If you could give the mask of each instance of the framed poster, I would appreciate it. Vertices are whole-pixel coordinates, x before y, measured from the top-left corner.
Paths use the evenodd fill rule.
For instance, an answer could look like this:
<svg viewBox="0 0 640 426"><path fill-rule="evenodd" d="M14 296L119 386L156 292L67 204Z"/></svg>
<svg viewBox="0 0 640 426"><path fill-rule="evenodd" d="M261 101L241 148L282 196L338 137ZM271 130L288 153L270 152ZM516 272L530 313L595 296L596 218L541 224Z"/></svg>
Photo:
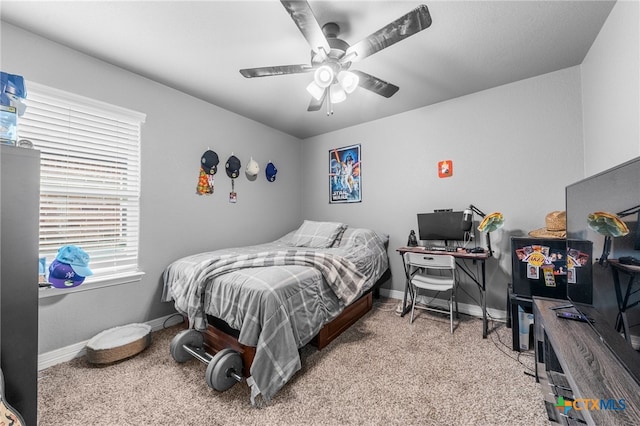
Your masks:
<svg viewBox="0 0 640 426"><path fill-rule="evenodd" d="M361 148L360 144L346 147L330 149L329 154L329 175L330 203L347 203L362 202Z"/></svg>

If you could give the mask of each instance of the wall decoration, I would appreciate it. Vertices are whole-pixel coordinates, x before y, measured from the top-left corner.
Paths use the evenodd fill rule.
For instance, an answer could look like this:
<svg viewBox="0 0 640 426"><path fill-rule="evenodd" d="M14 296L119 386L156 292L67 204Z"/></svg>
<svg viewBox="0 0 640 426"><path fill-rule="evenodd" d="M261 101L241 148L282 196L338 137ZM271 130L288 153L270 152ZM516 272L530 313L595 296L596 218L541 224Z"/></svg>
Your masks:
<svg viewBox="0 0 640 426"><path fill-rule="evenodd" d="M219 163L219 159L216 152L209 149L201 156L201 162L198 183L196 193L199 195L211 195L214 191L214 176L217 171L217 166Z"/></svg>
<svg viewBox="0 0 640 426"><path fill-rule="evenodd" d="M453 162L450 160L445 160L443 161L439 161L438 164L438 174L439 178L445 178L453 176Z"/></svg>
<svg viewBox="0 0 640 426"><path fill-rule="evenodd" d="M359 144L341 148L334 148L329 151L329 177L330 203L345 203L362 202L361 147Z"/></svg>
<svg viewBox="0 0 640 426"><path fill-rule="evenodd" d="M267 181L272 182L276 181L276 175L278 171L274 164L270 161L269 161L265 169L265 174Z"/></svg>

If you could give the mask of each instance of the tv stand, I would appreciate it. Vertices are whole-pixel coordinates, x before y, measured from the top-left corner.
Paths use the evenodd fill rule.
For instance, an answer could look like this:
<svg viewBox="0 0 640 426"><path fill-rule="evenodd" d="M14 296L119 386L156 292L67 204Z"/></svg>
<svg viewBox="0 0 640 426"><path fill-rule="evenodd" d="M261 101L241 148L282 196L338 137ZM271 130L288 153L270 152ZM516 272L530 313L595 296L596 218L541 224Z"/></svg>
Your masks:
<svg viewBox="0 0 640 426"><path fill-rule="evenodd" d="M549 420L561 424L588 424L593 425L616 424L623 425L640 424L640 386L614 355L588 323L563 319L556 316L558 306L567 304L566 300L533 297L533 302L536 369L536 379L540 384ZM603 317L593 317L594 321L604 321ZM558 406L564 404L567 409Z"/></svg>

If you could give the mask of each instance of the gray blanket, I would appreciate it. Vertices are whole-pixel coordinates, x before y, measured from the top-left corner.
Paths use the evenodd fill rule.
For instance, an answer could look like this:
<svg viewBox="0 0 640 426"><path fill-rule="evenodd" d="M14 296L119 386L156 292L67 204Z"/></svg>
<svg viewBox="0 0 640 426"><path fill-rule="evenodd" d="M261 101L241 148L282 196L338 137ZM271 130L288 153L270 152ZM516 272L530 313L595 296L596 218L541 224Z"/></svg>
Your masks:
<svg viewBox="0 0 640 426"><path fill-rule="evenodd" d="M259 392L267 401L301 368L298 349L308 343L318 332L322 326L334 318L349 304L362 295L384 272L388 266L384 241L372 231L360 229L346 229L339 247L325 249L293 248L288 243L291 234L271 243L254 246L221 250L189 256L172 263L165 271L163 301L173 300L177 310L187 316L193 328L202 329L206 327L206 313L222 319L240 332L238 341L244 345L257 347L248 382L252 388L252 403Z"/></svg>

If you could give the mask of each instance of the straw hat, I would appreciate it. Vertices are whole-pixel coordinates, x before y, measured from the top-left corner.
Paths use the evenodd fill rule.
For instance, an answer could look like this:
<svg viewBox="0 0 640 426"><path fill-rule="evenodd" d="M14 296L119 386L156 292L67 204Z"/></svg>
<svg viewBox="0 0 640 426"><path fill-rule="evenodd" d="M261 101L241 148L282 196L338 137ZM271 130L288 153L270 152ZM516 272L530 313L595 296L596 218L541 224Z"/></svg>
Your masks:
<svg viewBox="0 0 640 426"><path fill-rule="evenodd" d="M566 238L566 211L552 211L546 215L545 219L546 227L534 230L528 233L529 236L539 238Z"/></svg>

